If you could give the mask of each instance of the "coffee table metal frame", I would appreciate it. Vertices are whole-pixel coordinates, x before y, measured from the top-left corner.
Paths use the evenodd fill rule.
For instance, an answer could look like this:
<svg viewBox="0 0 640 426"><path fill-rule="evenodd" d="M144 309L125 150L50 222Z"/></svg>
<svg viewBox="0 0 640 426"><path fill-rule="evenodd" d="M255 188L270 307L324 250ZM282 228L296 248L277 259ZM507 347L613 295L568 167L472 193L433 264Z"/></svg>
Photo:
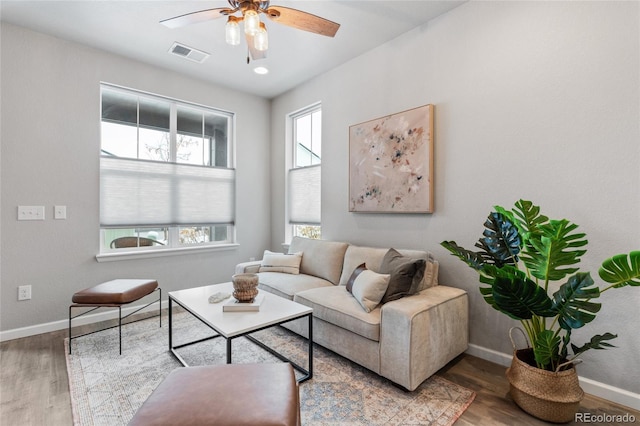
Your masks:
<svg viewBox="0 0 640 426"><path fill-rule="evenodd" d="M312 378L313 374L313 334L312 311L310 307L308 312L284 319L281 321L271 322L265 325L255 325L244 331L226 335L222 330L213 323L202 318L186 303L182 303L171 293L179 293L177 292L168 292L168 298L169 348L174 357L184 366L188 367L187 363L175 350L188 346L221 337L226 339L226 364L232 364L232 341L237 338L241 337L245 337L252 342L275 356L279 359L285 362L289 362L294 368L304 374L297 381L301 383ZM308 319L308 369L305 368L271 348L249 334L305 317ZM218 334L178 345L173 346L173 320L172 318L173 302L180 306L208 327ZM233 315L239 312L225 312L224 315ZM279 298L279 296L266 293L267 297L275 297ZM201 288L212 288L218 285ZM296 303L285 299L287 302ZM211 295L215 292L211 290ZM252 312L243 312L245 314ZM221 309L220 305L217 309Z"/></svg>

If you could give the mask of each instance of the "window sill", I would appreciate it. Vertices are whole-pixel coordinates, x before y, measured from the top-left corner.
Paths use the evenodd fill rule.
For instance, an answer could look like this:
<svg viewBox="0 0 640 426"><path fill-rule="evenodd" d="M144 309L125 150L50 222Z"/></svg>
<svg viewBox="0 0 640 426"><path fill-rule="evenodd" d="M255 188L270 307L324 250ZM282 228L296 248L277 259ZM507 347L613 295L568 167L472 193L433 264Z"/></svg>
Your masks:
<svg viewBox="0 0 640 426"><path fill-rule="evenodd" d="M115 261L130 260L152 258L170 256L184 255L192 253L200 253L210 251L218 251L231 250L240 246L236 243L227 243L229 244L212 245L192 247L170 248L163 248L150 250L132 251L122 251L106 253L102 253L95 256L98 263Z"/></svg>

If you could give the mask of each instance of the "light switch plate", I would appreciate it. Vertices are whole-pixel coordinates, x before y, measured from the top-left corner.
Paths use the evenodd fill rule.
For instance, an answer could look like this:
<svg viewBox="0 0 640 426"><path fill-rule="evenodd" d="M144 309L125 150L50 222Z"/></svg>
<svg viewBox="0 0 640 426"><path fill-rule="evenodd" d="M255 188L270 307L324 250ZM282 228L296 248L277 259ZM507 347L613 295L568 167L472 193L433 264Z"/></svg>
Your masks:
<svg viewBox="0 0 640 426"><path fill-rule="evenodd" d="M57 205L55 206L54 207L54 218L57 219L66 219L66 206L61 206Z"/></svg>
<svg viewBox="0 0 640 426"><path fill-rule="evenodd" d="M45 213L44 206L18 206L18 220L45 220Z"/></svg>

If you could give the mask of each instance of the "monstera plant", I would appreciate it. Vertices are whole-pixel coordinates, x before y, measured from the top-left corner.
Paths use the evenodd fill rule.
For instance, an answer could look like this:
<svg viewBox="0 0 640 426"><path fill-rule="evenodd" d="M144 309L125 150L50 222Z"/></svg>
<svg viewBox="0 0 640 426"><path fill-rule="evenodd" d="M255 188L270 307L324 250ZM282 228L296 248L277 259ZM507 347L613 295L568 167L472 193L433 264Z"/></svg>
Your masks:
<svg viewBox="0 0 640 426"><path fill-rule="evenodd" d="M627 286L640 286L640 250L614 256L605 260L598 271L601 279L608 284L601 289L594 281L589 272L579 272L577 265L586 251L587 240L584 233L577 232L578 226L565 219L559 220L550 219L540 213L540 208L529 201L519 200L511 211L497 205L484 224L484 234L474 246L480 250L472 251L459 246L453 241L445 241L440 244L479 273L480 291L485 301L495 309L520 322L527 334L533 351L537 368L556 372L571 367L579 355L590 349L604 349L614 346L609 342L618 336L608 332L593 336L589 341L579 346L570 343L572 330L580 328L594 320L601 307L596 299L606 291Z"/></svg>

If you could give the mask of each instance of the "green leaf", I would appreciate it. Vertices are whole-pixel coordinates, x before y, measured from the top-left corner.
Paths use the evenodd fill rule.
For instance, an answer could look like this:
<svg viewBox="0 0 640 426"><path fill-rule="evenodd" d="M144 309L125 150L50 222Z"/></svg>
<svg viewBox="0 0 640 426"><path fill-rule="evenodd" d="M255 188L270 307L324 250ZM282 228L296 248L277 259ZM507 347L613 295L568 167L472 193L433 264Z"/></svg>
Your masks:
<svg viewBox="0 0 640 426"><path fill-rule="evenodd" d="M559 357L560 337L555 335L555 333L551 330L542 330L536 337L536 339L533 345L535 358L536 362L540 368L543 368L550 365L557 364Z"/></svg>
<svg viewBox="0 0 640 426"><path fill-rule="evenodd" d="M558 322L561 328L567 330L579 328L595 319L595 314L602 308L600 303L589 302L589 300L600 296L600 289L594 285L594 282L589 273L577 273L569 278L567 282L563 284L553 296L553 307L558 315Z"/></svg>
<svg viewBox="0 0 640 426"><path fill-rule="evenodd" d="M545 317L555 317L552 301L543 289L534 282L526 277L525 273L509 265L499 268L492 265L486 265L482 272L487 275L481 275L481 282L489 284L492 290L490 304L495 308L516 320L524 320L531 319L533 315ZM487 301L486 292L482 293Z"/></svg>
<svg viewBox="0 0 640 426"><path fill-rule="evenodd" d="M497 212L491 212L484 224L485 228L482 238L476 243L476 247L480 248L490 255L489 260L494 263L499 267L508 263L517 263L521 245L521 240L516 226L505 216Z"/></svg>
<svg viewBox="0 0 640 426"><path fill-rule="evenodd" d="M517 219L516 223L524 240L528 240L530 235L539 234L539 226L545 223L549 220L548 217L540 214L540 207L535 205L530 201L522 200L522 199L515 203L514 215Z"/></svg>
<svg viewBox="0 0 640 426"><path fill-rule="evenodd" d="M481 253L473 252L462 247L457 245L457 243L453 241L444 241L440 244L454 255L466 263L467 265L476 270L480 270L484 265L485 261Z"/></svg>
<svg viewBox="0 0 640 426"><path fill-rule="evenodd" d="M616 346L610 344L605 341L608 340L612 340L618 336L611 333L606 333L603 335L597 335L591 338L590 342L587 343L580 347L578 347L572 344L571 346L575 357L579 356L579 355L587 350L592 349L605 349Z"/></svg>
<svg viewBox="0 0 640 426"><path fill-rule="evenodd" d="M492 286L494 278L487 277L483 275L480 275L480 282L491 285L489 287L485 287L479 286L479 290L483 297L486 303L487 303L495 309L501 311L499 307L497 306L493 297L493 291Z"/></svg>
<svg viewBox="0 0 640 426"><path fill-rule="evenodd" d="M567 359L568 354L568 350L567 350L570 343L571 337L571 329L567 329L569 330L565 330L565 333L563 338L562 339L562 347L559 354L559 359L562 360Z"/></svg>
<svg viewBox="0 0 640 426"><path fill-rule="evenodd" d="M578 249L588 244L584 233L573 233L578 226L564 219L559 221L552 220L537 227L539 233L530 235L521 256L523 261L533 276L545 281L553 281L560 280L578 271L578 268L569 266L579 263L581 257L587 250Z"/></svg>
<svg viewBox="0 0 640 426"><path fill-rule="evenodd" d="M640 251L631 251L628 255L624 254L616 255L604 261L599 271L599 276L606 282L612 284L616 288L627 286L640 286Z"/></svg>

